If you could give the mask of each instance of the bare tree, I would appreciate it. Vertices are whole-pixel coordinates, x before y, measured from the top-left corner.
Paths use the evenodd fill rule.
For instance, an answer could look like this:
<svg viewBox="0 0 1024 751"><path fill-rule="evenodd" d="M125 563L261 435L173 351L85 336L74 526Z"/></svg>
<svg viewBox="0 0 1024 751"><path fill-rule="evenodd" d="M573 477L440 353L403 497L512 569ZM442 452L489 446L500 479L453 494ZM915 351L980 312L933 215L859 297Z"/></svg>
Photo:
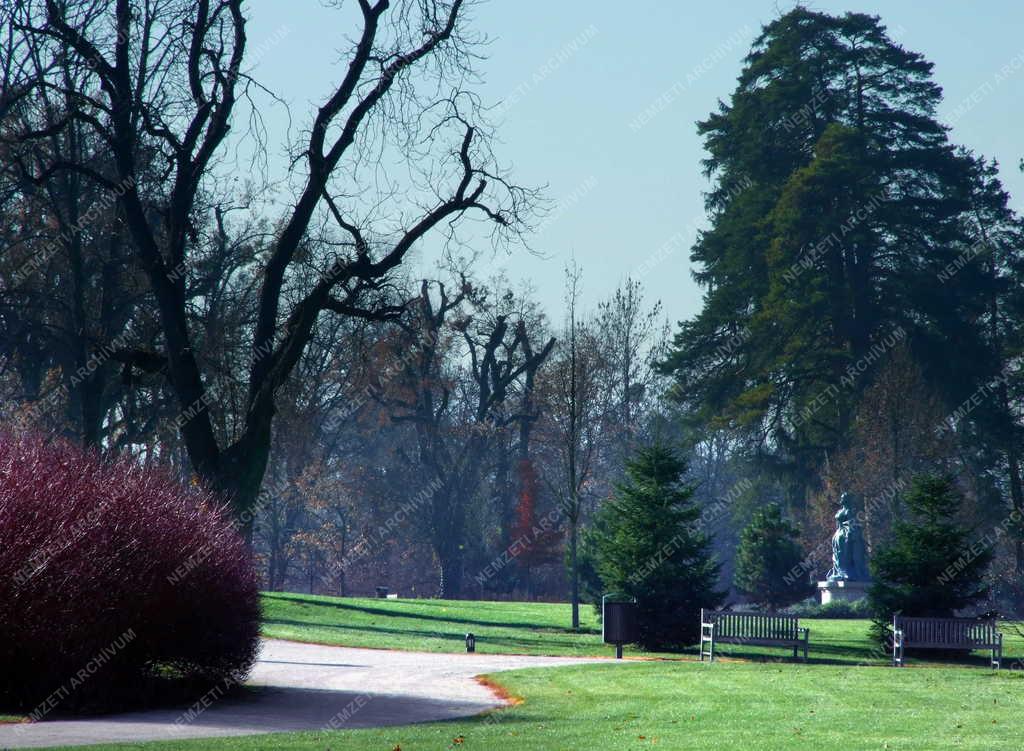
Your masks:
<svg viewBox="0 0 1024 751"><path fill-rule="evenodd" d="M130 255L126 228L116 200L80 173L68 170L40 176L40 167L65 158L110 169L106 146L87 125L67 117L77 104L71 90L81 87L86 72L65 49L51 61L30 54L26 40L16 35L12 8L0 12L6 34L0 41L0 119L0 215L0 239L5 249L0 262L0 350L20 376L19 401L37 403L25 413L36 429L57 430L77 436L85 445L100 446L117 426L111 414L125 391L112 352L153 333L134 317L137 308L148 301L147 284L126 260ZM66 84L63 92L30 85L48 75L59 76ZM39 136L20 144L9 136L35 129Z"/></svg>
<svg viewBox="0 0 1024 751"><path fill-rule="evenodd" d="M586 494L598 468L607 431L607 362L591 325L584 320L580 308L582 272L574 262L566 268L566 322L560 345L546 374L542 377L546 406L542 441L555 456L553 476L548 478L560 501L568 532L568 569L572 610L572 628L578 629L580 594L578 547Z"/></svg>
<svg viewBox="0 0 1024 751"><path fill-rule="evenodd" d="M424 280L405 338L398 343L402 371L383 398L395 421L411 424L416 437L415 465L422 467L434 488L429 500L429 530L441 573L440 594L449 597L461 596L465 551L467 511L477 495L499 437L520 418L511 408L524 379L535 373L554 347L553 338L536 348L523 319L512 319L505 311L493 312L481 306L482 293L464 281L457 293L451 295L444 284L437 284L436 298L431 295L431 285ZM477 315L463 305L476 299Z"/></svg>
<svg viewBox="0 0 1024 751"><path fill-rule="evenodd" d="M597 337L602 347L604 360L607 364L608 394L617 418L615 422L616 463L623 465L629 452L636 442L642 428L641 421L649 414L653 403L659 396L659 375L654 364L665 352L668 336L668 323L662 319L662 307L659 301L647 307L640 282L627 277L624 284L617 288L609 299L599 303L595 324Z"/></svg>
<svg viewBox="0 0 1024 751"><path fill-rule="evenodd" d="M421 240L436 229L452 240L462 217L475 212L491 223L500 239L522 230L533 195L507 181L489 153L486 130L475 119L475 99L462 88L472 59L473 39L463 30L464 0L358 0L359 29L337 86L317 109L294 166L304 168L294 205L283 216L259 268L260 285L247 336L251 353L241 431L229 444L219 441L209 407L211 401L186 303L200 193L211 186L238 109L257 89L245 70L247 36L242 0L99 0L70 4L49 0L25 0L14 14L13 27L30 54L45 61L68 49L85 78L74 86L49 72L35 80L35 90L55 91L73 104L60 123L4 135L20 145L49 136L54 129L74 123L90 130L111 151L113 165L95 165L64 152L36 171L40 182L56 172L75 172L116 195L133 243L134 261L144 270L157 303L163 343L157 350L136 353L138 361L158 359L186 419L179 421L182 439L195 472L245 511L255 503L270 451L276 392L291 376L322 313L381 319L397 313L377 295L380 284ZM376 138L389 139L421 174L429 174L430 193L415 200L389 186L364 213L354 198L369 186L353 184L364 148ZM333 253L310 257L301 251L310 233L329 220L340 237ZM165 167L156 177L144 171L144 153Z"/></svg>
<svg viewBox="0 0 1024 751"><path fill-rule="evenodd" d="M864 528L869 551L888 537L893 521L900 517L899 499L915 475L954 473L962 472L961 454L954 435L946 421L947 411L940 396L928 384L919 366L905 346L894 350L862 397L852 420L851 437L844 449L829 457L824 475L825 489L811 509L810 533L818 540L827 539L832 530L837 498L842 491L849 490L861 497Z"/></svg>

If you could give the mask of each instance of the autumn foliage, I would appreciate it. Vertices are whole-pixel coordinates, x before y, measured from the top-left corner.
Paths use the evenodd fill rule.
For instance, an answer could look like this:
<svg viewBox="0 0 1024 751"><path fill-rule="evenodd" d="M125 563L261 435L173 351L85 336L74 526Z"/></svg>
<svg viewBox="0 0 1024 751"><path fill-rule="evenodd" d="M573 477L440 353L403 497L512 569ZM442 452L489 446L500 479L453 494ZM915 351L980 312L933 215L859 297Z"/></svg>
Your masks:
<svg viewBox="0 0 1024 751"><path fill-rule="evenodd" d="M543 565L557 562L561 556L561 544L562 534L560 528L561 513L557 509L539 516L537 509L538 483L536 471L530 459L523 459L518 462L517 471L519 479L519 494L515 511L516 515L515 523L511 530L512 545L517 547L516 559L522 569L528 570Z"/></svg>

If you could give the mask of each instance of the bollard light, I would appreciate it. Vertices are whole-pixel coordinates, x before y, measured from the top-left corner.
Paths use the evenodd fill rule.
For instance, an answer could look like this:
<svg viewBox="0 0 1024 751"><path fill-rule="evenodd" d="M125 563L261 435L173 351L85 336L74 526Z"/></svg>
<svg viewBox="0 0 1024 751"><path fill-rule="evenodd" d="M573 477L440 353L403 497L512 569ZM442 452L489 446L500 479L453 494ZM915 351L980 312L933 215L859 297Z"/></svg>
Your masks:
<svg viewBox="0 0 1024 751"><path fill-rule="evenodd" d="M471 653L475 652L475 637L473 633L466 633L465 639L466 649L467 653Z"/></svg>

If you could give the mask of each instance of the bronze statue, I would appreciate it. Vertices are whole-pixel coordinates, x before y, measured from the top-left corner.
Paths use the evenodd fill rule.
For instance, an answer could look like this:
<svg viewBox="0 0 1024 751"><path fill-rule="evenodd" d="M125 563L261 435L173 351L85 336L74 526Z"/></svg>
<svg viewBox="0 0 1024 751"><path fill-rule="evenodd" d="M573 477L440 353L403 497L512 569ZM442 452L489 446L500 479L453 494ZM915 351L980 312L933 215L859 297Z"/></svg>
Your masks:
<svg viewBox="0 0 1024 751"><path fill-rule="evenodd" d="M862 528L854 510L854 498L851 493L843 492L840 499L841 506L836 515L837 528L832 538L833 558L833 565L827 576L828 581L846 580L851 581L868 581L870 577L868 570L866 548Z"/></svg>

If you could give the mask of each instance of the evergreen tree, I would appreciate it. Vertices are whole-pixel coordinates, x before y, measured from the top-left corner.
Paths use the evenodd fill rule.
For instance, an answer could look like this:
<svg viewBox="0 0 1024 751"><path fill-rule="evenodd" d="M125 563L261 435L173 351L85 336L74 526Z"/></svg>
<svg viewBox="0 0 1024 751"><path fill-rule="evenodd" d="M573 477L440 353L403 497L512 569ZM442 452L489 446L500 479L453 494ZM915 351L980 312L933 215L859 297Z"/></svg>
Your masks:
<svg viewBox="0 0 1024 751"><path fill-rule="evenodd" d="M985 597L988 589L984 579L993 556L991 545L980 541L973 531L962 526L956 520L963 501L962 495L949 477L918 476L904 499L909 518L894 523L891 542L875 550L871 564L873 581L868 591L868 606L873 615L875 636L882 638L896 613L908 616L950 617Z"/></svg>
<svg viewBox="0 0 1024 751"><path fill-rule="evenodd" d="M784 517L778 504L770 504L755 513L747 527L742 531L737 551L733 582L737 590L749 596L757 603L768 609L778 609L811 596L813 589L805 575L791 577L791 572L798 567L804 557L803 550L797 541L798 529Z"/></svg>
<svg viewBox="0 0 1024 751"><path fill-rule="evenodd" d="M581 531L578 552L578 568L581 602L588 602L592 604L596 613L600 614L602 597L605 592L605 588L598 570L599 554L599 547L607 532L603 514L597 512L589 525ZM567 547L565 554L566 564L568 568L570 552Z"/></svg>
<svg viewBox="0 0 1024 751"><path fill-rule="evenodd" d="M1006 201L998 190L980 191L984 172L978 159L948 143L946 128L935 118L942 91L931 78L933 64L891 40L879 18L857 13L834 16L798 7L765 26L746 59L734 95L698 126L707 147L706 172L715 181L706 201L712 224L691 251L698 281L707 289L701 313L681 326L663 368L677 379L673 395L690 411L695 430L725 429L748 438L749 451L789 483L791 500L803 503L826 454L844 448L858 401L890 350L905 341L948 406L961 403L998 372L998 361L981 329L987 302L996 286L992 271L970 254L982 231L970 218L983 191L991 214ZM949 267L958 269L946 284L938 280ZM948 347L956 347L959 357L948 358Z"/></svg>
<svg viewBox="0 0 1024 751"><path fill-rule="evenodd" d="M979 320L982 337L994 359L997 375L984 389L992 394L971 411L971 420L948 421L944 426L974 448L972 474L979 482L978 492L986 494L991 501L990 507L1002 510L1002 499L1009 499L1011 508L1020 516L1024 515L1024 413L1018 407L1024 400L1024 370L1021 359L1024 348L1024 286L1020 283L1024 270L1024 221L1007 207L1008 196L997 178L998 167L994 162L979 161L976 165L971 215L964 220L976 233L979 239L959 261L981 268L994 282L987 292L983 314ZM1024 586L1020 582L1024 569L1024 527L1018 523L1010 529L1014 563L1000 587L1018 609L1024 606ZM942 273L948 284L959 272L957 264Z"/></svg>
<svg viewBox="0 0 1024 751"><path fill-rule="evenodd" d="M640 627L639 644L648 649L681 648L696 642L699 636L699 609L718 607L724 596L716 588L720 568L710 554L708 537L694 526L701 513L692 500L693 488L682 481L687 466L670 448L656 444L640 449L627 464L625 481L617 485L613 496L599 510L592 541L597 570L605 590L637 598Z"/></svg>

